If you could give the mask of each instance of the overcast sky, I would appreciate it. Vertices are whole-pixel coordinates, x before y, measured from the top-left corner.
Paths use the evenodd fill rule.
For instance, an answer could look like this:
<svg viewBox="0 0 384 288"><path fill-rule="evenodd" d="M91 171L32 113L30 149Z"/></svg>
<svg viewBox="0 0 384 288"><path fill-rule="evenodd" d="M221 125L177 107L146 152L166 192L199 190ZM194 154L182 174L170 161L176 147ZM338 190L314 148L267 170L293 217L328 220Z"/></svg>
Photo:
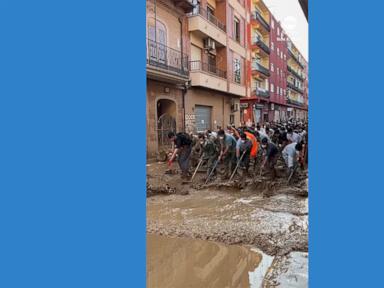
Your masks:
<svg viewBox="0 0 384 288"><path fill-rule="evenodd" d="M302 10L298 0L264 0L264 2L270 10L276 19L281 22L282 27L302 54L305 59L308 60L308 23Z"/></svg>

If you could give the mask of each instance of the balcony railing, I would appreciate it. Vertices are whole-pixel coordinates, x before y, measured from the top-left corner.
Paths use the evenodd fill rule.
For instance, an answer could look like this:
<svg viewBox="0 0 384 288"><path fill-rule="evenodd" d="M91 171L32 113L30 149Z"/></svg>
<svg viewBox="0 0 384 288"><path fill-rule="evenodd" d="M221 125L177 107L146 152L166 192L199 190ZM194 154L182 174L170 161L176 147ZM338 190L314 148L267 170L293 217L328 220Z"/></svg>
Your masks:
<svg viewBox="0 0 384 288"><path fill-rule="evenodd" d="M221 78L226 79L226 71L221 70L216 67L218 66L198 61L190 61L190 68L191 72L194 71L202 71Z"/></svg>
<svg viewBox="0 0 384 288"><path fill-rule="evenodd" d="M258 11L255 11L252 15L252 19L257 20L261 23L264 28L269 32L270 30L270 26L269 24L262 16Z"/></svg>
<svg viewBox="0 0 384 288"><path fill-rule="evenodd" d="M270 74L269 70L260 64L256 62L253 62L252 65L252 69L260 72L269 78Z"/></svg>
<svg viewBox="0 0 384 288"><path fill-rule="evenodd" d="M294 100L290 98L287 98L287 103L299 106L304 106L304 103Z"/></svg>
<svg viewBox="0 0 384 288"><path fill-rule="evenodd" d="M304 65L293 52L289 49L288 50L289 54L301 67L302 68L304 69Z"/></svg>
<svg viewBox="0 0 384 288"><path fill-rule="evenodd" d="M188 65L188 56L176 50L152 40L147 39L147 64L156 68L161 68L166 70L170 72L178 74L182 76L188 76L189 72Z"/></svg>
<svg viewBox="0 0 384 288"><path fill-rule="evenodd" d="M257 87L256 87L255 91L255 95L261 97L265 98L269 98L270 96L269 90Z"/></svg>
<svg viewBox="0 0 384 288"><path fill-rule="evenodd" d="M288 81L287 82L287 87L288 87L302 94L305 92L303 90L292 83Z"/></svg>
<svg viewBox="0 0 384 288"><path fill-rule="evenodd" d="M270 54L270 49L259 37L255 37L252 42L254 42L251 44L256 45L260 48L265 52L268 54Z"/></svg>
<svg viewBox="0 0 384 288"><path fill-rule="evenodd" d="M200 6L198 6L194 8L192 12L187 15L190 16L194 16L199 15L223 31L226 32L226 28L225 24L218 20L213 14L209 12L205 9Z"/></svg>
<svg viewBox="0 0 384 288"><path fill-rule="evenodd" d="M174 0L174 4L175 2L176 6L181 7L184 11L188 13L191 12L194 7L193 1L191 0Z"/></svg>
<svg viewBox="0 0 384 288"><path fill-rule="evenodd" d="M296 77L303 81L304 81L304 77L295 71L293 68L288 65L287 66L287 70L290 72Z"/></svg>

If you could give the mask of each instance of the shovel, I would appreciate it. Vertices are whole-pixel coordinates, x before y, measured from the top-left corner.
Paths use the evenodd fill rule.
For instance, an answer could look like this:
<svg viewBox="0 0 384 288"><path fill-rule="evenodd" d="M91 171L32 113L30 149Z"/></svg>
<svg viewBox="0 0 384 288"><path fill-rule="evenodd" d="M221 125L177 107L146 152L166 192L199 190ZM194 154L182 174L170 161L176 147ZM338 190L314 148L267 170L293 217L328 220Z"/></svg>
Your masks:
<svg viewBox="0 0 384 288"><path fill-rule="evenodd" d="M212 175L216 168L219 162L220 162L219 159L217 159L212 169L207 178L205 182L205 184L207 184Z"/></svg>
<svg viewBox="0 0 384 288"><path fill-rule="evenodd" d="M192 183L195 176L203 161L203 159L201 158L191 178L189 181L183 181L183 183Z"/></svg>
<svg viewBox="0 0 384 288"><path fill-rule="evenodd" d="M231 181L235 174L244 156L246 152L246 149L242 154L239 160L238 161L236 166L229 180L228 179L228 183Z"/></svg>
<svg viewBox="0 0 384 288"><path fill-rule="evenodd" d="M287 182L289 184L292 178L292 177L294 174L298 166L298 164L294 164L296 165L293 167L292 171L289 176Z"/></svg>

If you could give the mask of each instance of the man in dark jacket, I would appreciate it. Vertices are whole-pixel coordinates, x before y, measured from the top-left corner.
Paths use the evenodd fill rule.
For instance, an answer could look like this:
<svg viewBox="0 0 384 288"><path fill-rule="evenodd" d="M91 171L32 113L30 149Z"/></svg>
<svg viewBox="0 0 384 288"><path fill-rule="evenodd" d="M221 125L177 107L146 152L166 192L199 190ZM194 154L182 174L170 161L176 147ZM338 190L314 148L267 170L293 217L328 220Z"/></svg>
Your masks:
<svg viewBox="0 0 384 288"><path fill-rule="evenodd" d="M185 178L189 177L189 163L191 152L192 141L189 135L185 133L181 132L176 134L173 132L169 132L168 134L168 138L172 141L174 142L175 147L173 152L172 155L169 160L168 165L171 166L173 162L176 157L177 154L178 156L178 163L180 168L182 172L181 177Z"/></svg>
<svg viewBox="0 0 384 288"><path fill-rule="evenodd" d="M276 172L275 167L278 157L279 151L275 144L271 142L269 142L267 138L263 138L261 143L262 145L261 144L263 151L263 160L261 168L262 169L266 166L267 168L271 174L271 179L274 180L276 176Z"/></svg>

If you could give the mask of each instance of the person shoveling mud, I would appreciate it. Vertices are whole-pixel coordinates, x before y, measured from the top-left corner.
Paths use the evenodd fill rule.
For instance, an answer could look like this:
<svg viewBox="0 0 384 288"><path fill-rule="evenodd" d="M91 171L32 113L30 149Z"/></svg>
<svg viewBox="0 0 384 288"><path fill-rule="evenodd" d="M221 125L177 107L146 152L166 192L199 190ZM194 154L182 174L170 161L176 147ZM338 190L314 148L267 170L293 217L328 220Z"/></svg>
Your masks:
<svg viewBox="0 0 384 288"><path fill-rule="evenodd" d="M241 187L246 186L250 178L256 181L271 182L277 181L283 177L288 184L293 184L297 182L298 170L305 171L306 154L302 147L307 141L306 126L300 123L297 127L290 122L287 124L275 124L263 127L257 126L253 129L252 127L240 127L228 126L226 130L221 129L216 132L208 130L195 136L182 132L178 133L170 132L167 137L173 142L175 147L168 157L169 170L165 173L172 175L179 173L173 168L172 163L177 159L184 184L195 182L205 184L215 179L216 174L223 180L241 182ZM200 148L192 153L192 138L196 140L194 144ZM206 172L206 177L199 177L198 173L202 171ZM251 167L250 162L253 161L253 173L248 173ZM279 173L283 169L287 169L287 173ZM242 158L243 151L247 151ZM195 161L191 161L192 154ZM266 172L270 177L265 177Z"/></svg>

